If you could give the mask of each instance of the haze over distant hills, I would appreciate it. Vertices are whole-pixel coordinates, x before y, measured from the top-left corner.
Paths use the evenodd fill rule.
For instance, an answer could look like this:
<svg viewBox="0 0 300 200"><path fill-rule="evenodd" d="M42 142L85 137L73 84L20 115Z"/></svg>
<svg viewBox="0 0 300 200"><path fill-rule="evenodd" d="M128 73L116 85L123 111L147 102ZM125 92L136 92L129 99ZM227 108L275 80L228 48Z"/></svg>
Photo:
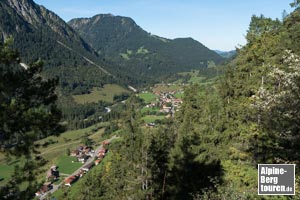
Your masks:
<svg viewBox="0 0 300 200"><path fill-rule="evenodd" d="M236 55L237 51L236 53L236 50L227 51L215 50L214 51L224 58L231 58Z"/></svg>

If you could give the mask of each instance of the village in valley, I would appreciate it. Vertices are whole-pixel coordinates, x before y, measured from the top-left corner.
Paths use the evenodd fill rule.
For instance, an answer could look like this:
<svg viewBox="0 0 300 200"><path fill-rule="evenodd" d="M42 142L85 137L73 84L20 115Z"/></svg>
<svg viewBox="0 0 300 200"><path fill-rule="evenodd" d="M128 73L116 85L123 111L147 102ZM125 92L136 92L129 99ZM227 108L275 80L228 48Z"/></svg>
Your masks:
<svg viewBox="0 0 300 200"><path fill-rule="evenodd" d="M184 85L174 84L168 83L170 84L166 84L157 84L153 86L155 87L150 87L149 90L142 90L138 96L144 100L144 108L142 108L142 112L144 121L146 126L151 127L155 127L162 119L173 117L176 111L179 111L180 107L183 102L182 98L184 93L183 88Z"/></svg>
<svg viewBox="0 0 300 200"><path fill-rule="evenodd" d="M45 182L35 194L37 198L44 199L49 193L53 193L61 187L70 187L87 173L94 167L100 164L103 159L108 152L108 149L110 142L115 137L103 141L100 146L94 148L90 145L81 144L72 149L68 150L68 158L67 165L73 165L77 163L79 167L70 174L62 173L61 174L59 165L52 165L46 173L46 178ZM156 84L155 86L151 87L147 90L142 91L137 94L144 102L142 110L145 126L150 127L155 127L159 124L161 120L168 118L173 117L176 111L180 109L182 103L183 91L183 85L173 84Z"/></svg>
<svg viewBox="0 0 300 200"><path fill-rule="evenodd" d="M46 181L40 189L35 194L39 199L43 199L49 193L53 193L63 185L67 187L71 187L76 181L82 177L87 173L95 166L99 165L107 153L110 142L110 140L106 140L94 151L92 147L85 145L80 145L75 149L70 152L69 156L76 158L76 162L80 162L84 165L82 166L70 175L69 175L58 185L54 188L53 183L57 181L61 176L62 174L59 173L59 166L54 165L50 167L46 174ZM74 163L73 160L70 164Z"/></svg>

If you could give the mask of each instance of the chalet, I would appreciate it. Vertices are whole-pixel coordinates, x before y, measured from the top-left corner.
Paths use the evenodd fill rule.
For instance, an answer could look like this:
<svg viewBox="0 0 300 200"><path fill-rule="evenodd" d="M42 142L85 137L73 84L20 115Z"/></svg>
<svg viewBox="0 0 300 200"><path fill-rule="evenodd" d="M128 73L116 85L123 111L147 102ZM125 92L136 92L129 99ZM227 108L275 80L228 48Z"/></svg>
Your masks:
<svg viewBox="0 0 300 200"><path fill-rule="evenodd" d="M96 165L100 164L101 160L99 159L98 159L94 161L95 165L98 166Z"/></svg>
<svg viewBox="0 0 300 200"><path fill-rule="evenodd" d="M35 194L36 197L38 197L42 196L42 193L39 191L38 190Z"/></svg>
<svg viewBox="0 0 300 200"><path fill-rule="evenodd" d="M85 163L88 159L90 157L84 154L80 155L82 156L77 157L79 162Z"/></svg>
<svg viewBox="0 0 300 200"><path fill-rule="evenodd" d="M82 146L77 147L77 149L80 153L84 148L84 146L80 145Z"/></svg>
<svg viewBox="0 0 300 200"><path fill-rule="evenodd" d="M93 148L83 145L79 145L81 146L78 146L75 150L71 151L70 156L78 157L77 158L79 163L80 162L85 163L89 157L93 157L94 155L94 150L91 149Z"/></svg>
<svg viewBox="0 0 300 200"><path fill-rule="evenodd" d="M80 154L78 153L81 151L77 150L73 150L72 152L71 150L70 156L74 156L74 157Z"/></svg>
<svg viewBox="0 0 300 200"><path fill-rule="evenodd" d="M106 153L106 149L105 148L101 148L98 153L97 156L99 158L103 158L104 157Z"/></svg>
<svg viewBox="0 0 300 200"><path fill-rule="evenodd" d="M91 150L92 149L88 147L84 147L83 152L86 153L90 152Z"/></svg>
<svg viewBox="0 0 300 200"><path fill-rule="evenodd" d="M174 106L178 106L184 102L180 99L176 99L172 100L173 107Z"/></svg>
<svg viewBox="0 0 300 200"><path fill-rule="evenodd" d="M153 123L148 123L147 126L150 127L155 127L156 125L156 124L152 122Z"/></svg>
<svg viewBox="0 0 300 200"><path fill-rule="evenodd" d="M81 169L87 172L94 166L94 163L89 163L91 164L88 164Z"/></svg>
<svg viewBox="0 0 300 200"><path fill-rule="evenodd" d="M57 166L52 166L47 172L46 178L48 182L49 181L57 180L59 176L59 171L57 170Z"/></svg>
<svg viewBox="0 0 300 200"><path fill-rule="evenodd" d="M79 178L80 178L84 175L85 171L81 169L75 176Z"/></svg>
<svg viewBox="0 0 300 200"><path fill-rule="evenodd" d="M76 176L71 176L67 178L64 180L65 185L71 187L71 183L72 184L77 181L78 177Z"/></svg>
<svg viewBox="0 0 300 200"><path fill-rule="evenodd" d="M50 183L52 182L48 182L46 183L42 186L40 190L35 193L36 196L39 197L41 196L53 188L52 184Z"/></svg>
<svg viewBox="0 0 300 200"><path fill-rule="evenodd" d="M166 113L169 113L171 111L172 107L169 107L165 105L163 105L162 111Z"/></svg>

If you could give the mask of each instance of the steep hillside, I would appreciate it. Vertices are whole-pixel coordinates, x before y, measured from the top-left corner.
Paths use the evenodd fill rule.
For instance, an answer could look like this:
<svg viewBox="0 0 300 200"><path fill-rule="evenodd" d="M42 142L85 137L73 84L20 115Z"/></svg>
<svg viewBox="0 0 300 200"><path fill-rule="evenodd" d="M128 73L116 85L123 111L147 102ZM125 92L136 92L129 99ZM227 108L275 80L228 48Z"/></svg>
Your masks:
<svg viewBox="0 0 300 200"><path fill-rule="evenodd" d="M207 61L212 61L219 63L223 61L223 58L200 43L190 38L183 38L172 40L152 35L144 30L135 23L132 19L127 17L115 16L108 14L101 14L90 18L72 19L69 23L81 36L101 54L104 56L106 61L118 66L117 71L121 71L129 76L138 76L145 80L152 81L162 79L167 76L178 72L207 66Z"/></svg>
<svg viewBox="0 0 300 200"><path fill-rule="evenodd" d="M106 72L91 64L85 57L91 60L99 62L97 55L91 47L67 24L55 14L42 6L37 5L31 0L2 0L0 3L0 41L4 40L10 36L14 37L14 45L19 51L23 62L30 63L40 58L44 61L46 74L51 77L58 76L60 77L61 86L68 91L82 91L94 85L98 86L107 82L112 79Z"/></svg>

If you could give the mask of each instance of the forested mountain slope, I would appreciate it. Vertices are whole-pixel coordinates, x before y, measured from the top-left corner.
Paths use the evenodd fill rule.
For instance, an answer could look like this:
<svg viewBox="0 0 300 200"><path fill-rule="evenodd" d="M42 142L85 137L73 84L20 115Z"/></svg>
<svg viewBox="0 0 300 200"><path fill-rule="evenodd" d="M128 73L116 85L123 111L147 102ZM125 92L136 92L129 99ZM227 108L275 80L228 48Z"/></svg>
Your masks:
<svg viewBox="0 0 300 200"><path fill-rule="evenodd" d="M207 61L213 61L217 63L223 62L223 58L200 43L190 38L182 38L171 40L153 35L147 32L137 25L131 18L118 16L114 16L110 14L102 14L89 18L74 19L68 22L81 36L101 54L104 56L106 61L118 67L116 70L128 75L137 76L144 80L153 81L158 80L180 71L188 71L192 69L204 68L207 67Z"/></svg>
<svg viewBox="0 0 300 200"><path fill-rule="evenodd" d="M60 86L68 93L78 94L87 92L94 86L100 86L106 83L110 83L131 84L135 86L142 86L159 81L163 80L177 72L207 66L207 61L212 61L219 63L224 59L198 42L190 38L186 38L170 40L151 35L140 28L132 19L124 17L117 17L109 15L98 15L90 19L77 19L70 22L71 27L55 14L44 7L36 4L31 0L4 0L0 2L0 40L4 40L10 36L14 38L15 47L19 50L23 62L29 63L41 58L44 62L45 72L47 76L52 77L58 76L60 79ZM100 67L93 65L88 60L92 61ZM76 29L80 34L73 30Z"/></svg>
<svg viewBox="0 0 300 200"><path fill-rule="evenodd" d="M78 89L82 90L93 85L99 85L111 81L112 78L98 68L90 64L83 56L101 64L94 51L76 32L54 13L41 6L37 5L31 0L4 0L0 2L0 39L3 40L10 36L14 37L14 44L20 53L23 62L30 63L41 58L44 62L44 66L46 74L51 77L59 76L61 85L65 89L69 91Z"/></svg>

